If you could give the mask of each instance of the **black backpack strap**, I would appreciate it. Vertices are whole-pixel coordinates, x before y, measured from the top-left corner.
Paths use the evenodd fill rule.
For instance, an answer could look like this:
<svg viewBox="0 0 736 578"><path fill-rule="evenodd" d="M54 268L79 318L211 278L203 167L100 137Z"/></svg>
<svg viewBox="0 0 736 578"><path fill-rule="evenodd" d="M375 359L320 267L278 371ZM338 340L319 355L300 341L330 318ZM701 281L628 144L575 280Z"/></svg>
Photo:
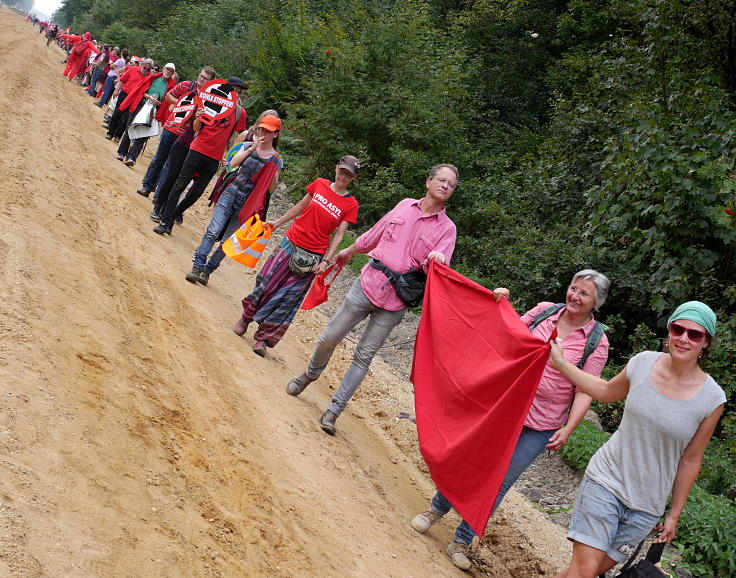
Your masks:
<svg viewBox="0 0 736 578"><path fill-rule="evenodd" d="M539 313L533 318L532 323L529 327L529 330L532 331L543 321L552 315L556 313L565 307L565 303L557 303L549 306L543 310Z"/></svg>
<svg viewBox="0 0 736 578"><path fill-rule="evenodd" d="M582 370L589 356L594 352L601 340L607 327L604 325L596 321L593 328L586 341L583 354L580 361L575 365Z"/></svg>
<svg viewBox="0 0 736 578"><path fill-rule="evenodd" d="M667 543L665 542L660 542L658 543L653 543L650 547L646 556L645 559L653 564L657 564L661 559L664 549Z"/></svg>

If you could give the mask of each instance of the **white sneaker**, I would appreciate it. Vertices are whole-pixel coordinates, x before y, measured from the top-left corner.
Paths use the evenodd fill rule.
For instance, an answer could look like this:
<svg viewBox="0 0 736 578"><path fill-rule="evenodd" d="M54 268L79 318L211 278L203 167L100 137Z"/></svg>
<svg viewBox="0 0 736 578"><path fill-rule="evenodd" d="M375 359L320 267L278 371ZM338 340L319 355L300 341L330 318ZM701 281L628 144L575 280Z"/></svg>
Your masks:
<svg viewBox="0 0 736 578"><path fill-rule="evenodd" d="M411 525L414 530L422 534L426 534L429 530L443 515L436 512L430 509L430 510L419 514L412 519Z"/></svg>
<svg viewBox="0 0 736 578"><path fill-rule="evenodd" d="M448 544L446 551L455 566L463 570L469 570L472 564L467 555L467 545L453 541Z"/></svg>

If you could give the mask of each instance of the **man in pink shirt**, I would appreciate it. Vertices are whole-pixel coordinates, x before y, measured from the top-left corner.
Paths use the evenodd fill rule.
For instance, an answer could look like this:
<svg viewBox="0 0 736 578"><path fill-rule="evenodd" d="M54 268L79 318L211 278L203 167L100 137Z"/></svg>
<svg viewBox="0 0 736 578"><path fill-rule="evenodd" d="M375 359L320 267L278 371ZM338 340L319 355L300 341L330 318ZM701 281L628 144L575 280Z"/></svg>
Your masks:
<svg viewBox="0 0 736 578"><path fill-rule="evenodd" d="M407 305L397 294L387 275L404 274L413 269L426 272L431 259L448 265L454 250L456 238L456 226L446 214L445 205L452 195L458 183L458 172L455 166L443 164L432 168L426 182L426 195L421 199L403 199L369 230L358 238L354 244L338 253L335 258L347 265L356 253L367 253L372 259L362 270L340 308L321 335L305 372L287 383L287 393L297 396L324 371L337 344L364 318L369 317L369 322L355 350L353 361L332 398L332 402L319 421L321 429L332 436L336 430L335 422L361 383L374 356L404 315Z"/></svg>

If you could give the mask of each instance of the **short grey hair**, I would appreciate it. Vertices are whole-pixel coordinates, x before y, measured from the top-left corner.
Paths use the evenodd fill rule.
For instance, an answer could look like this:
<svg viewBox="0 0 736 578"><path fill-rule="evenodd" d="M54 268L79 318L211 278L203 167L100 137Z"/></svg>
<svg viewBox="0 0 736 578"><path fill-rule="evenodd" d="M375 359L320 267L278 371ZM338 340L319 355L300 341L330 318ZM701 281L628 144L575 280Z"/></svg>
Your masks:
<svg viewBox="0 0 736 578"><path fill-rule="evenodd" d="M592 269L586 269L576 272L572 278L571 285L578 279L591 280L596 285L595 300L595 310L599 309L606 302L610 286L610 280L603 274Z"/></svg>
<svg viewBox="0 0 736 578"><path fill-rule="evenodd" d="M451 164L439 164L432 167L429 174L429 179L433 179L436 175L441 169L445 168L449 169L455 173L456 178L459 182L459 173L458 168Z"/></svg>
<svg viewBox="0 0 736 578"><path fill-rule="evenodd" d="M150 66L153 66L154 64L154 60L150 58L143 58L142 60L141 58L140 64L146 64Z"/></svg>

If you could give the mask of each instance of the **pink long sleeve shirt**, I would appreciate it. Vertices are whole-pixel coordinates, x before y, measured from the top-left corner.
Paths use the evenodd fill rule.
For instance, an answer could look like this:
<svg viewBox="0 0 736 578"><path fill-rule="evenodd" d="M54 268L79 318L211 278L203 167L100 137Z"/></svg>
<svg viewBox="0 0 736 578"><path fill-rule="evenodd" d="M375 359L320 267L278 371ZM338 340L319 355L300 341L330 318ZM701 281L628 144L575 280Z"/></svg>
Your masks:
<svg viewBox="0 0 736 578"><path fill-rule="evenodd" d="M447 215L444 207L440 212L423 217L421 207L423 199L403 199L369 230L358 238L355 243L357 252L364 253L380 261L387 267L399 273L404 273L412 267L427 270L429 253L437 251L443 254L448 266L454 250L456 239L456 226ZM362 290L374 305L389 311L395 311L405 308L406 304L397 297L385 274L367 265L362 268L360 277Z"/></svg>
<svg viewBox="0 0 736 578"><path fill-rule="evenodd" d="M569 409L575 394L579 390L548 362L544 371L524 425L538 431L557 429L566 423ZM591 317L590 321L584 326L570 332L562 342L565 360L576 365L582 357L587 339L595 324L595 320ZM595 350L591 353L582 369L586 373L599 377L608 357L609 341L604 333ZM534 328L533 333L545 341L549 339L565 308L542 321ZM521 321L530 327L534 318L553 303L549 302L542 302L521 316Z"/></svg>

